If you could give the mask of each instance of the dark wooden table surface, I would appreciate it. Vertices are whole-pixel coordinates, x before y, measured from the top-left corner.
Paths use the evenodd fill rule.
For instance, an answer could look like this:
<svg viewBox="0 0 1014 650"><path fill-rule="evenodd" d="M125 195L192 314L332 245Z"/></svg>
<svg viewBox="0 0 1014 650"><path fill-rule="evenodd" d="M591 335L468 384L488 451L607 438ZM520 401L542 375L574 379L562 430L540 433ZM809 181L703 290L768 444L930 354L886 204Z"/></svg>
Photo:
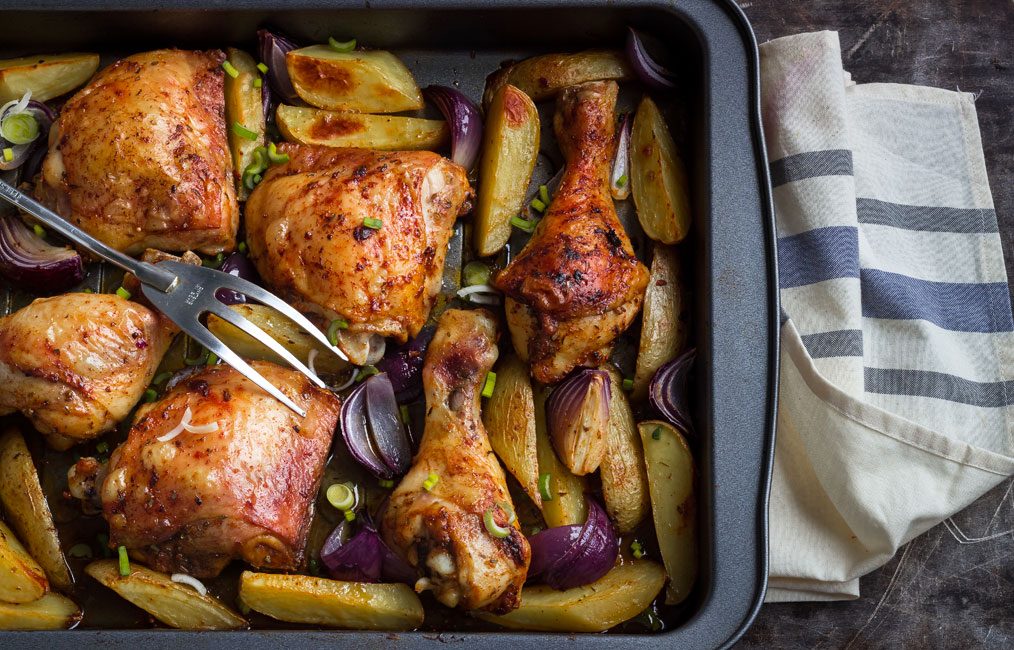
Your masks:
<svg viewBox="0 0 1014 650"><path fill-rule="evenodd" d="M884 567L861 579L861 598L852 602L767 604L738 648L925 648L1014 647L1014 483L1007 481L951 520L967 538L991 538L975 543L963 543L945 526L939 526L909 543ZM1014 2L1008 0L738 0L757 33L758 42L805 31L838 30L845 67L856 82L897 82L934 86L977 93L976 104L991 187L999 223L1009 278L1014 278Z"/></svg>

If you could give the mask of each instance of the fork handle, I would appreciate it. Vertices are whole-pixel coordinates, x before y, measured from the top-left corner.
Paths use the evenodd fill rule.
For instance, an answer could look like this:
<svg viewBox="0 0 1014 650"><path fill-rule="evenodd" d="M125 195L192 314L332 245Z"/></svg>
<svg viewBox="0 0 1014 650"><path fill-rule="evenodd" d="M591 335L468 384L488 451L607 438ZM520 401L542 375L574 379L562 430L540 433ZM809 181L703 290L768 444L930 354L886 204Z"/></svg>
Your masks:
<svg viewBox="0 0 1014 650"><path fill-rule="evenodd" d="M75 226L56 213L9 184L0 179L0 197L30 215L50 229L99 257L124 270L134 274L141 282L165 292L171 291L179 281L176 275L166 270L132 258L108 246L79 228Z"/></svg>

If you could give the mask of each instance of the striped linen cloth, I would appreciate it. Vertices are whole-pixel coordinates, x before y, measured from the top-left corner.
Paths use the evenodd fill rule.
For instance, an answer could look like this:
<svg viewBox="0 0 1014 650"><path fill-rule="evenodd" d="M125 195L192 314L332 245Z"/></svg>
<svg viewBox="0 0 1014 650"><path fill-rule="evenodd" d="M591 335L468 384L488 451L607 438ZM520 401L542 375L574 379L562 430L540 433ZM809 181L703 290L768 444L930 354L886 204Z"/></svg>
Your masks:
<svg viewBox="0 0 1014 650"><path fill-rule="evenodd" d="M821 32L778 39L761 46L762 109L776 212L780 292L783 314L778 434L771 502L769 601L845 599L859 597L858 577L889 561L898 547L958 511L1014 472L1014 323L997 222L989 190L972 96L966 93L894 84L854 84L843 70L837 33Z"/></svg>

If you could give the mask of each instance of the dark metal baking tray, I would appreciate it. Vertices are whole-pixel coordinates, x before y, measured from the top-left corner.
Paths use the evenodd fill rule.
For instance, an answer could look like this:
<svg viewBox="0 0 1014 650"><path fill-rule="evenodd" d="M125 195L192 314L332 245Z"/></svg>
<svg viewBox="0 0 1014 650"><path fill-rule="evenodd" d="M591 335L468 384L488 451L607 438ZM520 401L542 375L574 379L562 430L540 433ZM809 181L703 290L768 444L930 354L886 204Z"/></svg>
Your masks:
<svg viewBox="0 0 1014 650"><path fill-rule="evenodd" d="M485 76L503 60L542 52L622 45L627 24L646 31L665 43L683 80L687 138L681 144L691 174L694 228L682 248L691 265L693 336L699 359L693 382L699 475L700 577L688 604L668 614L673 629L659 634L592 635L497 632L385 633L327 630L256 630L240 632L185 632L162 629L0 633L0 647L9 648L230 648L421 646L452 642L499 648L533 648L565 643L592 646L708 648L731 645L750 625L764 596L767 570L767 500L773 451L777 374L778 317L773 220L759 113L758 55L750 24L731 0L563 0L504 2L489 0L164 0L150 3L106 0L5 0L3 16L6 53L84 50L115 52L138 51L165 46L194 47L250 46L255 28L269 23L308 42L326 41L328 34L353 34L363 43L396 51L411 66L421 86L432 83L455 84L472 97L479 97Z"/></svg>

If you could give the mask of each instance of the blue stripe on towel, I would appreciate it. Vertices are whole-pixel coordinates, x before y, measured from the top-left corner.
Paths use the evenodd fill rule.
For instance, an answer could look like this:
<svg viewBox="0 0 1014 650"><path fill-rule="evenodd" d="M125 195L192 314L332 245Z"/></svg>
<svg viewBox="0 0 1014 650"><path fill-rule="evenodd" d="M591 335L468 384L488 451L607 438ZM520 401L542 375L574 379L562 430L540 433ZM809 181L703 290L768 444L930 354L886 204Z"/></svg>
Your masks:
<svg viewBox="0 0 1014 650"><path fill-rule="evenodd" d="M778 252L779 282L782 289L806 285L832 279L850 277L859 277L858 246L858 232L856 228L847 226L834 226L811 230L797 235L778 238Z"/></svg>
<svg viewBox="0 0 1014 650"><path fill-rule="evenodd" d="M802 341L811 358L852 357L863 357L863 335L862 330L854 329L847 329L815 333L801 336Z"/></svg>
<svg viewBox="0 0 1014 650"><path fill-rule="evenodd" d="M1007 283L951 283L927 281L889 272L871 269L862 269L861 276L862 311L863 317L904 320L926 320L946 330L984 333L1014 331L1014 322L1012 318Z"/></svg>
<svg viewBox="0 0 1014 650"><path fill-rule="evenodd" d="M791 182L811 178L825 176L849 176L853 174L852 154L850 150L840 149L806 152L796 154L774 161L769 164L772 186L776 187Z"/></svg>
<svg viewBox="0 0 1014 650"><path fill-rule="evenodd" d="M997 233L998 229L996 213L991 209L968 209L897 204L869 198L857 198L857 215L860 223L882 225L908 230L957 233Z"/></svg>
<svg viewBox="0 0 1014 650"><path fill-rule="evenodd" d="M930 371L903 369L888 369L865 367L865 392L872 393L931 397L975 406L996 408L1008 406L1014 403L1014 382L1008 381L981 383L953 375Z"/></svg>

